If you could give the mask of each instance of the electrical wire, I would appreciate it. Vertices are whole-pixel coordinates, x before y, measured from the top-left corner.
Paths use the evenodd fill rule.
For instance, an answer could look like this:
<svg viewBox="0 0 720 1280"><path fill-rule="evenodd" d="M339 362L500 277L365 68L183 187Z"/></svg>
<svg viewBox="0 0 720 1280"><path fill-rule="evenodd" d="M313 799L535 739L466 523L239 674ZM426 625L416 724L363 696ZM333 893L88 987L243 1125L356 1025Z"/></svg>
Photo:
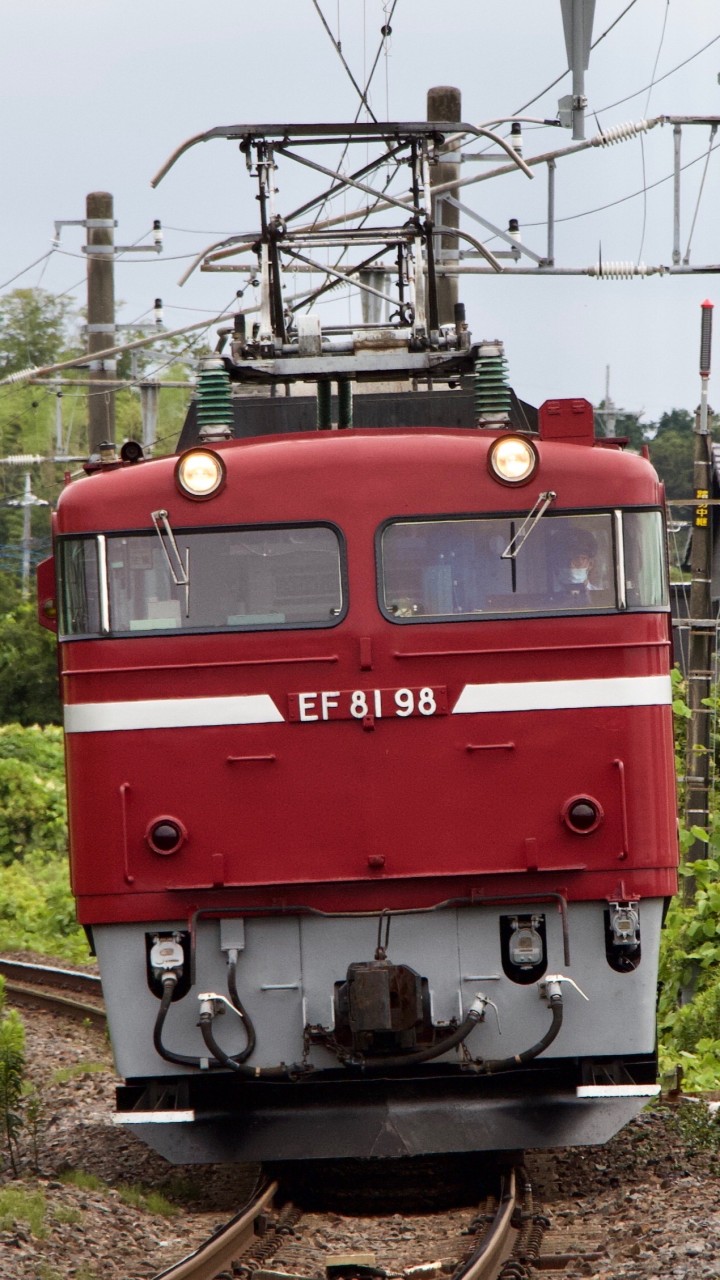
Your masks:
<svg viewBox="0 0 720 1280"><path fill-rule="evenodd" d="M593 215L631 200L673 179L675 173L670 173L645 187L615 200L588 210L554 219L556 223L568 222ZM707 153L703 151L701 155L681 166L680 171L685 171L703 160L707 160ZM547 225L544 221L530 222L524 224L527 228ZM720 146L720 139L710 150L714 153Z"/></svg>
<svg viewBox="0 0 720 1280"><path fill-rule="evenodd" d="M0 285L0 290L4 289L14 282L40 263L50 258L56 250L53 247L34 261Z"/></svg>
<svg viewBox="0 0 720 1280"><path fill-rule="evenodd" d="M536 102L559 83L569 74L570 68L568 68L560 75L540 92L516 110L513 114L518 115ZM637 0L630 0L630 2L618 16L590 46L591 50L595 49L600 42L605 38L622 19L634 6Z"/></svg>
<svg viewBox="0 0 720 1280"><path fill-rule="evenodd" d="M689 264L690 249L700 205L708 170L710 155L713 149L713 143L717 130L717 124L712 124L710 132L710 138L705 160L705 164L700 184L694 213L688 239L685 255L683 261L685 264Z"/></svg>
<svg viewBox="0 0 720 1280"><path fill-rule="evenodd" d="M636 261L641 262L646 231L647 217L647 182L644 137L640 134L641 163L643 186L643 209L641 239ZM660 56L664 42L670 4L670 0L666 0L666 4L660 39L651 76L651 80L642 117L647 118L650 99Z"/></svg>
<svg viewBox="0 0 720 1280"><path fill-rule="evenodd" d="M178 233L203 235L224 236L231 236L233 232L225 230L192 229L188 228L173 226L163 223L164 229Z"/></svg>
<svg viewBox="0 0 720 1280"><path fill-rule="evenodd" d="M392 5L389 16L382 30L382 37L371 69L366 81L364 92L362 96L363 101L366 100L383 48L388 38L390 23L399 0L392 0ZM321 217L323 211L333 199L328 196L316 212L312 225L314 228ZM337 167L339 173L348 153L350 143L345 142ZM362 109L362 101L354 116L354 123L358 122ZM395 173L399 166L396 165Z"/></svg>
<svg viewBox="0 0 720 1280"><path fill-rule="evenodd" d="M371 68L366 80L363 98L366 99L384 47L386 47L391 31L391 23L398 1L393 0L388 14L388 3L383 3L383 13L385 21L381 30L381 39ZM332 197L327 197L316 212L312 225L314 228L320 219L324 210L332 203ZM386 191L399 170L400 162L395 160L393 171L386 176L384 191ZM374 208L380 201L379 194L375 199L374 204L370 206L359 224L360 227L364 226ZM346 142L337 166L339 173L349 150L349 142ZM349 251L347 245L339 255L333 265L336 271ZM362 108L362 101L354 116L354 122L358 121ZM312 294L304 305L309 306L313 305L314 299ZM387 96L387 68L386 70L386 98ZM347 187L342 195L347 198ZM350 297L350 287L348 287L348 302ZM328 290L338 286L329 285Z"/></svg>
<svg viewBox="0 0 720 1280"><path fill-rule="evenodd" d="M720 33L694 53L650 84L645 86L631 94L604 107L599 109L601 111L608 111L633 99L647 90L651 89L687 65L720 40Z"/></svg>
<svg viewBox="0 0 720 1280"><path fill-rule="evenodd" d="M317 0L312 0L313 5L349 78L373 122L378 123L365 94L357 82L342 52L341 42L333 37L331 30Z"/></svg>

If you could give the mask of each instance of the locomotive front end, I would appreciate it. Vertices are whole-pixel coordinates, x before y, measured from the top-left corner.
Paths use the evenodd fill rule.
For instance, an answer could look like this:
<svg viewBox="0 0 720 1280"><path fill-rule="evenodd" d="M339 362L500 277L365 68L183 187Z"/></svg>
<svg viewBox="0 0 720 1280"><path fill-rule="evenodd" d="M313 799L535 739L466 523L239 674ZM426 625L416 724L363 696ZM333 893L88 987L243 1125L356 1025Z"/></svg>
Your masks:
<svg viewBox="0 0 720 1280"><path fill-rule="evenodd" d="M103 471L67 488L59 507L57 547L62 677L66 714L73 887L98 957L119 1075L118 1118L172 1160L192 1161L400 1155L603 1142L655 1092L655 1008L659 935L677 864L669 667L669 625L660 486L647 461L593 442L591 407L574 400L542 407L539 435L454 429L356 430L229 442L171 459Z"/></svg>

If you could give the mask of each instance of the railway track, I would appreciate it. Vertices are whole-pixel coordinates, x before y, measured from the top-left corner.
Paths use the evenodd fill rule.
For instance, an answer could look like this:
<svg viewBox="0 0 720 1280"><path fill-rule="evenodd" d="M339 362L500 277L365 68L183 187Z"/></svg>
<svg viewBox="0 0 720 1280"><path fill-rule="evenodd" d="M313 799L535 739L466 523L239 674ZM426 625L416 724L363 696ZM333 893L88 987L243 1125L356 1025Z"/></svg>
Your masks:
<svg viewBox="0 0 720 1280"><path fill-rule="evenodd" d="M106 1019L99 976L80 971L4 958L0 959L0 974L4 977L6 994L10 1003L22 1006L31 1006L62 1013L67 1016L89 1021L94 1025L105 1027Z"/></svg>
<svg viewBox="0 0 720 1280"><path fill-rule="evenodd" d="M380 1247L365 1238L356 1218L334 1213L325 1217L340 1240L337 1258L320 1253L305 1236L313 1234L307 1224L317 1220L317 1214L306 1214L288 1199L278 1181L267 1182L248 1205L179 1262L156 1274L152 1280L227 1280L239 1276L246 1280L393 1280L541 1280L565 1277L572 1266L582 1267L581 1274L592 1274L605 1252L600 1238L580 1243L567 1236L534 1206L533 1188L524 1166L498 1173L498 1186L473 1213L470 1209L460 1237L441 1231L435 1255L404 1266L391 1256L383 1258ZM104 1026L105 1016L98 976L66 968L0 958L0 969L11 1004L32 1006ZM348 1253L348 1237L358 1242ZM418 1242L419 1251L428 1245Z"/></svg>
<svg viewBox="0 0 720 1280"><path fill-rule="evenodd" d="M604 1252L602 1248L585 1249L560 1237L555 1240L550 1220L533 1206L533 1190L523 1167L501 1173L496 1193L486 1199L455 1241L442 1232L442 1214L438 1228L438 1243L457 1249L458 1257L445 1256L400 1267L368 1251L363 1219L356 1227L360 1250L333 1255L305 1242L306 1225L318 1215L306 1215L289 1200L276 1212L275 1205L283 1194L277 1181L264 1188L251 1203L185 1259L155 1275L152 1280L231 1280L232 1276L250 1280L389 1280L523 1280L566 1276L573 1265L583 1267L582 1274L591 1274ZM330 1215L330 1229L345 1245L357 1219Z"/></svg>

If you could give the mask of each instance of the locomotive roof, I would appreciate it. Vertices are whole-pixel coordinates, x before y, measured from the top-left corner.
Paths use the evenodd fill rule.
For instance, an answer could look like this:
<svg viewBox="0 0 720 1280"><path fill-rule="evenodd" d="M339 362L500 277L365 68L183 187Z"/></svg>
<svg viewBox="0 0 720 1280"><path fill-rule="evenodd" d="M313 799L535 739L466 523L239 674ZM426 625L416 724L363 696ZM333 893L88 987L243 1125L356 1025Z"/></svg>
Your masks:
<svg viewBox="0 0 720 1280"><path fill-rule="evenodd" d="M376 509L378 521L389 515L489 511L528 511L542 490L554 489L558 496L553 509L658 504L661 495L654 468L642 457L617 450L535 438L540 468L529 483L515 487L495 481L487 470L487 453L499 432L430 430L372 432L351 430L235 441L217 446L227 468L227 484L214 498L197 502L182 495L175 482L176 456L110 468L72 483L61 495L58 511L58 532L152 527L151 512L166 507L175 527L326 519L346 524L355 509Z"/></svg>

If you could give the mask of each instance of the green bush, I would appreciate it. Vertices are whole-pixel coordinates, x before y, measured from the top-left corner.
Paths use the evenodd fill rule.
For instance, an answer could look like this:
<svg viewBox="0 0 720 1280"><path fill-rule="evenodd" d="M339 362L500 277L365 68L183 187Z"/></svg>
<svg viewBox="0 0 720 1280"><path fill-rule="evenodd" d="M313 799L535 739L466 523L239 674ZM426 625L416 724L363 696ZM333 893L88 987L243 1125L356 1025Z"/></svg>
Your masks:
<svg viewBox="0 0 720 1280"><path fill-rule="evenodd" d="M0 868L0 950L33 950L44 954L81 962L88 959L88 944L84 933L75 921L75 906L70 892L66 859L57 857L48 857L38 850L32 850L24 859Z"/></svg>
<svg viewBox="0 0 720 1280"><path fill-rule="evenodd" d="M16 1159L17 1136L22 1125L21 1102L23 1093L25 1069L25 1037L24 1026L17 1010L4 1010L4 981L0 986L0 1123L6 1148L13 1172L17 1174Z"/></svg>
<svg viewBox="0 0 720 1280"><path fill-rule="evenodd" d="M22 726L15 724L0 725L0 865L6 865L23 858L33 849L40 849L47 855L64 855L67 849L64 762L62 732L58 727Z"/></svg>

